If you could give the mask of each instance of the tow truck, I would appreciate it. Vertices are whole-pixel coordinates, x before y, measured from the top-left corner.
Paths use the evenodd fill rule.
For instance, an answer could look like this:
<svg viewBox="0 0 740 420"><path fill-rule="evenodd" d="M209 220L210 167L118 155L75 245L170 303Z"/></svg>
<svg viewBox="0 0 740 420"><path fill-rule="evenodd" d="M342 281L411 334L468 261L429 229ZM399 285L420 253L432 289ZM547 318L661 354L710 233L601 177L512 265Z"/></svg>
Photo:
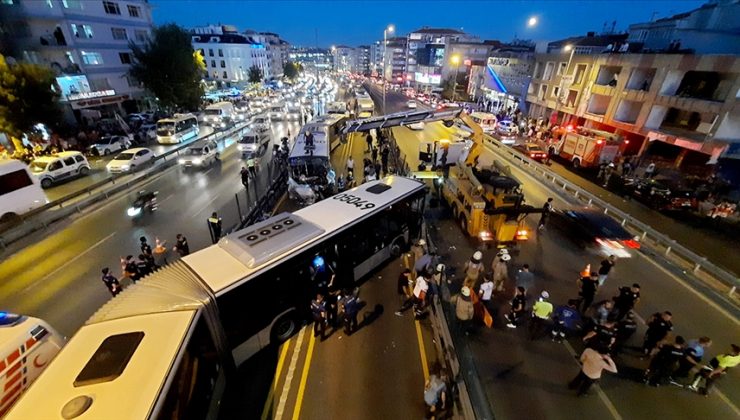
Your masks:
<svg viewBox="0 0 740 420"><path fill-rule="evenodd" d="M432 165L431 171L427 167L412 174L417 178L434 179L435 187L441 189L441 195L449 206L455 219L465 233L487 247L515 247L518 242L528 239L529 233L523 222L527 214L541 213L541 209L526 205L520 182L514 178L506 168L495 163L489 168L480 168L479 160L484 140L484 132L468 115L463 109L437 111L428 110L399 113L359 120L348 121L343 131L347 133L393 127L421 122L425 123L439 121L449 128L457 123L466 126L472 133L469 137L470 145L462 152L457 160L451 162L442 160L442 165ZM432 150L447 153L443 147ZM432 156L432 162L438 162L437 156Z"/></svg>

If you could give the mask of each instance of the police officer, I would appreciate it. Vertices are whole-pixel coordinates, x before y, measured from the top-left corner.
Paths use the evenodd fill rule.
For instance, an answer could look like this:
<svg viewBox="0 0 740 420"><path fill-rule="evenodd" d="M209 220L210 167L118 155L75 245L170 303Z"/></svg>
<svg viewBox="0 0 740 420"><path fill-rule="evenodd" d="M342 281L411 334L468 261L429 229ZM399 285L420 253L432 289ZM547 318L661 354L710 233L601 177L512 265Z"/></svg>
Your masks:
<svg viewBox="0 0 740 420"><path fill-rule="evenodd" d="M182 257L189 255L189 245L186 238L181 234L176 234L176 243L173 249L176 252Z"/></svg>
<svg viewBox="0 0 740 420"><path fill-rule="evenodd" d="M656 347L657 343L664 339L669 332L673 329L671 312L667 311L661 313L655 313L647 321L648 328L646 332L642 349L644 354L647 355Z"/></svg>
<svg viewBox="0 0 740 420"><path fill-rule="evenodd" d="M321 340L325 340L325 334L327 322L327 310L326 303L322 294L318 293L316 297L311 304L311 310L314 321L314 336L318 335L320 330L321 336Z"/></svg>
<svg viewBox="0 0 740 420"><path fill-rule="evenodd" d="M346 290L343 297L340 302L343 312L344 330L345 334L350 335L357 330L358 326L357 316L359 309L359 301L352 291Z"/></svg>
<svg viewBox="0 0 740 420"><path fill-rule="evenodd" d="M685 341L683 337L677 336L674 343L662 345L657 353L651 361L649 367L645 372L644 381L650 385L656 387L663 384L671 375L677 362L680 360L684 353L684 349Z"/></svg>
<svg viewBox="0 0 740 420"><path fill-rule="evenodd" d="M139 273L140 278L150 274L153 272L153 266L149 261L144 254L140 254L136 263L137 269Z"/></svg>
<svg viewBox="0 0 740 420"><path fill-rule="evenodd" d="M102 280L114 298L121 290L120 284L117 278L111 274L108 267L102 268Z"/></svg>
<svg viewBox="0 0 740 420"><path fill-rule="evenodd" d="M617 323L616 330L616 338L614 347L613 354L616 355L622 352L624 345L632 336L636 332L637 328L637 323L634 318L634 312L629 312L626 316Z"/></svg>
<svg viewBox="0 0 740 420"><path fill-rule="evenodd" d="M585 345L595 350L600 349L612 349L616 340L616 323L614 319L608 318L603 325L596 324L591 331L590 331L582 338Z"/></svg>
<svg viewBox="0 0 740 420"><path fill-rule="evenodd" d="M626 316L628 312L632 310L640 298L640 286L638 283L634 283L631 287L624 286L619 288L619 294L614 299L615 305L615 309L617 313L617 319L620 320Z"/></svg>
<svg viewBox="0 0 740 420"><path fill-rule="evenodd" d="M213 212L210 218L208 218L208 223L211 235L212 241L215 245L221 237L222 229L222 220L217 214L217 212Z"/></svg>
<svg viewBox="0 0 740 420"><path fill-rule="evenodd" d="M140 246L141 252L150 263L153 267L154 265L154 259L153 252L151 247L148 243L146 237L142 236L140 238Z"/></svg>
<svg viewBox="0 0 740 420"><path fill-rule="evenodd" d="M132 255L129 255L123 260L124 270L127 276L135 283L141 278L141 274L139 271L138 266Z"/></svg>

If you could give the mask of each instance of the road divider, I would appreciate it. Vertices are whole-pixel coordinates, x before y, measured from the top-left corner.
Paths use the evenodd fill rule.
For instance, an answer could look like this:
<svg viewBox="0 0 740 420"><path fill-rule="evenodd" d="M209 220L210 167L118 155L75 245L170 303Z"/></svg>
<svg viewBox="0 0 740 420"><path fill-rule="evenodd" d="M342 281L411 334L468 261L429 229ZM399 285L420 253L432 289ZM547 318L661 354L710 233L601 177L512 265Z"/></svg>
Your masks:
<svg viewBox="0 0 740 420"><path fill-rule="evenodd" d="M162 174L164 170L177 164L177 159L184 150L203 141L216 141L222 150L235 143L229 140L235 135L240 135L248 128L246 123L240 123L226 131L216 132L195 141L188 143L155 157L150 167L138 173L112 175L83 189L51 202L20 216L16 223L3 226L0 231L0 248L5 248L12 243L32 233L49 228L52 224L65 219L71 215L77 213L94 204L108 199L113 195L127 190L134 186L153 179Z"/></svg>

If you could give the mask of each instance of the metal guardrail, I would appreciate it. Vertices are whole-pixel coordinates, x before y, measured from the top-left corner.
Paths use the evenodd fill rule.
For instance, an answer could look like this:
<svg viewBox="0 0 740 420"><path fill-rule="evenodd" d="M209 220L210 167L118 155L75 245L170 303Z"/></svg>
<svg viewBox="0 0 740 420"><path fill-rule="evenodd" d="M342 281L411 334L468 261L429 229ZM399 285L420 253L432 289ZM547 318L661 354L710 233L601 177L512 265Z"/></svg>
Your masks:
<svg viewBox="0 0 740 420"><path fill-rule="evenodd" d="M240 133L246 128L246 123L241 123L226 131L215 132L191 142L182 145L157 156L153 160L152 165L144 171L137 174L113 174L104 179L75 192L28 212L20 216L21 223L10 226L0 235L0 247L5 248L11 243L35 231L45 229L50 225L97 202L108 198L112 195L127 189L132 186L163 172L163 170L175 163L176 159L167 159L170 157L179 156L181 151L190 147L199 142L207 140L223 141L227 137ZM70 202L87 194L87 198L74 203ZM94 191L109 184L114 186L98 191ZM125 182L120 178L133 176Z"/></svg>
<svg viewBox="0 0 740 420"><path fill-rule="evenodd" d="M288 173L287 166L280 167L280 173L273 180L263 195L257 201L246 216L242 217L242 221L229 231L230 233L244 228L257 222L263 220L265 216L269 216L276 206L283 195L287 192L288 186Z"/></svg>
<svg viewBox="0 0 740 420"><path fill-rule="evenodd" d="M485 136L485 142L490 150L503 156L514 162L519 161L519 165L528 169L527 173L545 183L549 183L562 191L571 195L588 206L597 208L619 220L622 226L639 236L642 242L651 246L660 251L662 255L677 263L686 271L690 271L699 278L709 282L711 287L725 294L732 299L736 298L735 293L740 285L740 281L737 275L709 261L707 257L699 255L662 233L578 186L540 164L519 153L490 136Z"/></svg>

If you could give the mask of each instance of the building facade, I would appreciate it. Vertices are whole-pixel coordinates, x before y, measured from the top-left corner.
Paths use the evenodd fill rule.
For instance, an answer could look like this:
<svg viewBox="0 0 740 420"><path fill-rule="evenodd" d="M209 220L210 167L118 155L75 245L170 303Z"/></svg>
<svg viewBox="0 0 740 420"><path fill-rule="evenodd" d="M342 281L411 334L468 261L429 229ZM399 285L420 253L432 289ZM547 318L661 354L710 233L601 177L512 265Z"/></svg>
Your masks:
<svg viewBox="0 0 740 420"><path fill-rule="evenodd" d="M253 40L265 46L270 61L269 72L270 73L265 76L270 79L277 79L283 76L283 69L288 60L288 55L290 46L287 42L280 38L279 34L268 32L260 32L246 31L245 34L247 35Z"/></svg>
<svg viewBox="0 0 740 420"><path fill-rule="evenodd" d="M153 29L150 4L145 0L107 1L57 0L36 1L30 0L7 0L0 2L0 12L5 38L2 46L5 53L15 59L44 66L54 71L68 120L93 119L118 113L133 112L137 110L136 100L144 97L144 90L137 81L127 75L134 58L128 42L141 43L147 41Z"/></svg>
<svg viewBox="0 0 740 420"><path fill-rule="evenodd" d="M347 72L355 71L357 64L357 58L355 49L351 47L343 45L332 47L332 51L334 62L334 70L338 71Z"/></svg>
<svg viewBox="0 0 740 420"><path fill-rule="evenodd" d="M362 74L366 76L370 76L372 69L371 60L372 56L371 51L372 47L369 45L362 45L356 48L356 67L354 71L358 73Z"/></svg>
<svg viewBox="0 0 740 420"><path fill-rule="evenodd" d="M534 48L527 45L504 45L490 52L489 56L482 65L474 64L471 70L471 80L468 92L474 101L481 103L489 112L510 111L520 109L524 114L528 112L526 99L535 62Z"/></svg>
<svg viewBox="0 0 740 420"><path fill-rule="evenodd" d="M384 50L383 63L381 63L381 67L385 79L394 83L401 83L406 79L407 73L406 63L407 39L406 37L394 37L388 38Z"/></svg>
<svg viewBox="0 0 740 420"><path fill-rule="evenodd" d="M450 43L459 42L479 42L479 38L454 29L424 27L407 34L407 47L405 57L405 65L406 79L419 88L433 89L439 88L442 83L443 73L448 57L446 50Z"/></svg>
<svg viewBox="0 0 740 420"><path fill-rule="evenodd" d="M246 35L238 33L234 27L223 25L220 30L211 30L212 27L196 28L192 29L192 44L194 49L200 52L204 59L206 67L204 77L206 81L238 86L242 86L249 83L249 69L255 65L262 72L263 80L269 78L272 73L271 66L272 62L265 46Z"/></svg>

